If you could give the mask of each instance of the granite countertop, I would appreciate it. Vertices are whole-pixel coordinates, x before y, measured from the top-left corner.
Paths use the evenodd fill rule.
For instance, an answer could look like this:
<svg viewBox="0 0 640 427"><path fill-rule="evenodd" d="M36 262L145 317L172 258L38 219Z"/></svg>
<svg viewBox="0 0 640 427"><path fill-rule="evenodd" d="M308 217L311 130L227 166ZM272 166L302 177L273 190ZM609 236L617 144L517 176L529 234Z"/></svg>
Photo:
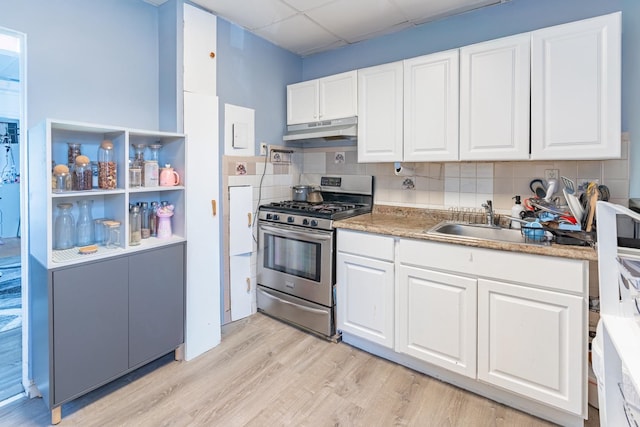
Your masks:
<svg viewBox="0 0 640 427"><path fill-rule="evenodd" d="M376 205L371 213L333 222L336 228L353 230L409 238L464 245L468 246L559 257L592 261L597 261L597 252L594 248L554 244L549 245L533 244L524 244L462 238L454 236L429 234L425 232L442 221L451 219L451 211L412 208L380 205Z"/></svg>

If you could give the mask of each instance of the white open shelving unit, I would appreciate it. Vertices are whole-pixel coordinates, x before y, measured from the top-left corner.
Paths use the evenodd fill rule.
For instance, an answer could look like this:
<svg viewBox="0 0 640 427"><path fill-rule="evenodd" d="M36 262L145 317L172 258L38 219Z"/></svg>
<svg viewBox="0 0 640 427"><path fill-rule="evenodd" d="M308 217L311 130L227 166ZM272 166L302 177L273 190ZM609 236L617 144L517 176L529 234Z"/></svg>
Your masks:
<svg viewBox="0 0 640 427"><path fill-rule="evenodd" d="M46 268L55 268L176 243L186 240L186 205L184 184L168 187L164 186L129 188L128 160L133 157L132 144L160 144L159 165L170 164L183 179L185 175L186 149L186 137L182 134L151 131L85 123L47 119L29 130L29 172L31 254ZM119 221L121 225L120 247L114 248L99 247L97 252L82 256L77 249L53 250L53 242L56 207L59 203L72 203L74 219L78 218L77 202L83 199L93 200L92 215L94 219L107 218ZM52 168L54 164L67 164L67 143L81 143L81 152L93 161L97 161L98 147L103 140L113 140L117 166L117 188L113 190L94 189L87 191L69 191L54 193L52 187ZM172 222L173 237L166 239L150 238L142 240L140 245L133 246L129 244L129 205L139 202L166 201L175 206Z"/></svg>
<svg viewBox="0 0 640 427"><path fill-rule="evenodd" d="M602 426L618 427L628 425L634 427L640 426L640 292L637 287L640 286L640 271L634 271L620 267L620 259L640 267L640 250L620 247L618 241L618 227L621 219L640 224L640 215L624 207L604 202L597 202L599 275L601 318L595 343L602 348L593 351L594 370L598 378L600 421ZM626 276L622 273L626 269Z"/></svg>

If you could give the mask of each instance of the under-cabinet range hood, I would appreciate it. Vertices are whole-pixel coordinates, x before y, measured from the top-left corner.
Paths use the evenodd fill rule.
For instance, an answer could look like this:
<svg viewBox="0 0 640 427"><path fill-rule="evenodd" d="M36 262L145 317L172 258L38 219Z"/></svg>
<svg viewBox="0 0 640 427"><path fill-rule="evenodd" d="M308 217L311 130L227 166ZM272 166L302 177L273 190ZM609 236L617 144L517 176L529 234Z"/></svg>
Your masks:
<svg viewBox="0 0 640 427"><path fill-rule="evenodd" d="M283 138L284 141L294 141L338 139L354 139L357 135L357 117L350 117L348 118L338 119L309 123L290 125L287 128L287 132Z"/></svg>

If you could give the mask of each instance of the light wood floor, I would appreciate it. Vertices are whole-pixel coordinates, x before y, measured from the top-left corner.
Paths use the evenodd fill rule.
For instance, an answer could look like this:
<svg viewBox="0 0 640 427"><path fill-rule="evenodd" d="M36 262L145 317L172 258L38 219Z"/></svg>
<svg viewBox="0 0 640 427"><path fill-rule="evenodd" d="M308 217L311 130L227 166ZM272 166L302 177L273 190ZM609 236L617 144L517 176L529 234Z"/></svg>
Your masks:
<svg viewBox="0 0 640 427"><path fill-rule="evenodd" d="M336 344L324 341L260 314L223 327L223 341L219 346L190 362L173 362L167 357L64 406L62 426L361 426L548 426L548 423L361 351L342 343ZM23 426L40 426L48 424L50 415L41 399L23 399L0 409L0 425ZM598 426L597 420L592 420L587 425Z"/></svg>

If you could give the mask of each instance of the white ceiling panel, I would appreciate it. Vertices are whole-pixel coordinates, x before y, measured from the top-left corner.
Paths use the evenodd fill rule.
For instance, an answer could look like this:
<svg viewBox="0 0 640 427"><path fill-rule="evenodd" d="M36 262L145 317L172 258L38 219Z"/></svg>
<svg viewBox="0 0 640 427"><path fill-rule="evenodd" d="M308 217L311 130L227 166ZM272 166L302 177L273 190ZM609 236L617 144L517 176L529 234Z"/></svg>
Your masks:
<svg viewBox="0 0 640 427"><path fill-rule="evenodd" d="M417 24L437 19L441 17L448 16L492 4L500 3L502 0L390 0L395 3L406 17L413 22Z"/></svg>
<svg viewBox="0 0 640 427"><path fill-rule="evenodd" d="M292 7L301 12L303 12L337 1L335 0L280 0L288 4Z"/></svg>
<svg viewBox="0 0 640 427"><path fill-rule="evenodd" d="M212 11L217 15L221 16L232 22L237 23L247 29L252 30L266 26L293 16L298 12L286 4L278 0L198 0L198 4Z"/></svg>
<svg viewBox="0 0 640 427"><path fill-rule="evenodd" d="M281 47L297 54L304 56L336 48L344 45L403 30L411 26L438 19L492 4L507 2L511 0L191 0L196 4L227 20L247 29ZM154 4L161 4L166 0L142 0Z"/></svg>
<svg viewBox="0 0 640 427"><path fill-rule="evenodd" d="M304 15L296 15L290 18L260 29L254 30L256 34L270 41L279 46L286 45L288 50L299 54L334 44L340 40L339 38L317 25Z"/></svg>
<svg viewBox="0 0 640 427"><path fill-rule="evenodd" d="M393 27L408 20L401 14L397 6L386 0L339 0L311 10L305 13L320 25L349 42L361 40L363 36L383 29Z"/></svg>

